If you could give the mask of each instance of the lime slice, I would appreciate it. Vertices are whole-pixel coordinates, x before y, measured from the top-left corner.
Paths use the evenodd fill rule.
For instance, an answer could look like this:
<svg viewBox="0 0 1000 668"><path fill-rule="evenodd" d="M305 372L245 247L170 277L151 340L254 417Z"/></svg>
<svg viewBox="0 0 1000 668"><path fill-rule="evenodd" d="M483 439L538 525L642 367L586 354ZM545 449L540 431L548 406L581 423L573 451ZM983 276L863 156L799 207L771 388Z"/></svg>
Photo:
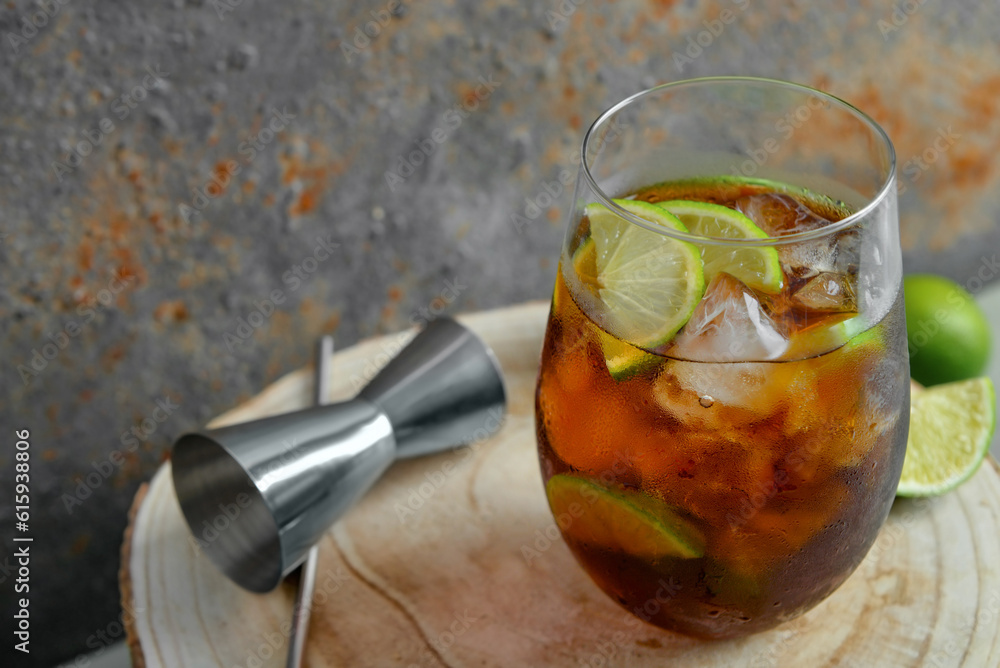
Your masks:
<svg viewBox="0 0 1000 668"><path fill-rule="evenodd" d="M993 385L988 377L933 386L912 395L909 434L902 475L896 495L911 497L935 496L954 489L974 474L986 455L994 431L996 418L996 399Z"/></svg>
<svg viewBox="0 0 1000 668"><path fill-rule="evenodd" d="M655 367L659 360L657 356L635 347L626 342L620 340L598 328L596 328L607 368L611 376L617 381L624 381ZM573 267L582 283L595 291L599 290L596 274L596 243L592 237L588 237L577 249L573 257Z"/></svg>
<svg viewBox="0 0 1000 668"><path fill-rule="evenodd" d="M602 306L595 319L611 334L640 348L654 348L667 342L687 322L701 297L705 286L699 250L693 245L627 222L603 205L594 203L586 208L594 250L594 284ZM653 204L627 200L613 200L618 205L656 227L685 232L686 228L669 212Z"/></svg>
<svg viewBox="0 0 1000 668"><path fill-rule="evenodd" d="M697 558L704 554L705 538L690 522L680 517L670 506L659 500L644 494L610 489L588 479L569 474L557 474L548 481L546 489L551 509L566 535L581 543L603 549L625 553L642 558L654 560L666 557Z"/></svg>
<svg viewBox="0 0 1000 668"><path fill-rule="evenodd" d="M705 281L709 282L718 273L724 271L734 276L748 286L763 292L774 294L780 292L783 286L783 275L777 250L773 247L740 247L713 245L703 245L700 250L704 266ZM767 239L768 235L742 213L721 205L687 200L669 200L657 204L676 216L691 233L702 236L735 239Z"/></svg>

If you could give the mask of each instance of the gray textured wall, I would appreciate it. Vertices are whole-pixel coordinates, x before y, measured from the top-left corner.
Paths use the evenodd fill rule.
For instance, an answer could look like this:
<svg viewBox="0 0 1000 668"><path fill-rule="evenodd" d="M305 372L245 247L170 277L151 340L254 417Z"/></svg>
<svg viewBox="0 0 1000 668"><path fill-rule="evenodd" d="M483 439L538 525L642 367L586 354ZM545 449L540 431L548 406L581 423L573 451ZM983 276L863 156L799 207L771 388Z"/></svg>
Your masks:
<svg viewBox="0 0 1000 668"><path fill-rule="evenodd" d="M786 78L822 87L871 112L891 133L900 156L902 229L907 268L933 269L968 282L1000 244L997 154L1000 149L1000 24L994 3L917 1L894 5L854 0L837 9L803 0L641 1L411 0L391 14L389 0L267 3L260 0L177 0L155 3L11 0L0 7L0 486L0 607L8 629L13 599L10 567L14 429L31 429L33 661L43 666L116 638L118 550L132 494L162 460L172 437L253 395L274 378L307 362L314 336L332 330L342 346L368 335L404 327L424 309L470 310L548 296L568 193L519 230L510 220L572 161L587 125L606 105L652 84L699 75L738 73ZM265 319L251 316L258 302L282 297ZM712 23L727 8L730 23Z"/></svg>

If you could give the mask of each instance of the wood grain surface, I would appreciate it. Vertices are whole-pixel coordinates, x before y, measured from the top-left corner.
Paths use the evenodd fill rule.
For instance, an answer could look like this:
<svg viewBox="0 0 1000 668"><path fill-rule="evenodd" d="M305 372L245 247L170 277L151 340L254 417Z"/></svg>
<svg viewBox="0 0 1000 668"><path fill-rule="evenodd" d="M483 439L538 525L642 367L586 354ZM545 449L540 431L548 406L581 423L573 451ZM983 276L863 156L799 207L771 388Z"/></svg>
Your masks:
<svg viewBox="0 0 1000 668"><path fill-rule="evenodd" d="M940 666L1000 667L1000 474L992 459L960 490L933 500L898 500L874 548L853 576L835 593L809 613L772 631L733 641L697 641L638 622L594 586L558 537L544 498L536 456L533 423L533 388L548 304L532 304L460 317L494 348L504 368L510 393L510 414L498 436L456 452L399 464L321 541L316 596L305 659L308 667L360 666L511 667L538 666L828 667L849 668ZM293 592L288 586L265 595L249 594L227 580L192 544L171 486L168 462L137 496L123 551L121 580L130 644L137 667L283 666ZM331 370L334 399L345 398L404 342L405 334L370 340L336 354ZM308 369L287 375L252 400L219 418L215 424L233 423L304 407L309 404L312 381ZM529 560L524 547L538 552Z"/></svg>

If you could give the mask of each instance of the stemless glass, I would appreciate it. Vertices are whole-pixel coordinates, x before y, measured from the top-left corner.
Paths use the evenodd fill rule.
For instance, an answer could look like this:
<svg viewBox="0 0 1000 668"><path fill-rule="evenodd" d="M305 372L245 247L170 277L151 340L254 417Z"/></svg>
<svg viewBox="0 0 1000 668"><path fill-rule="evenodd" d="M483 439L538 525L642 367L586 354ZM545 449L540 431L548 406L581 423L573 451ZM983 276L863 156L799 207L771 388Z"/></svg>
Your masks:
<svg viewBox="0 0 1000 668"><path fill-rule="evenodd" d="M885 133L867 115L835 97L800 85L765 79L729 77L683 81L647 90L620 102L598 118L583 140L581 167L547 327L536 393L536 425L539 453L549 504L571 552L598 586L632 613L658 626L703 638L736 637L771 627L807 611L841 585L866 555L890 509L903 464L909 416L909 372L904 323L893 148Z"/></svg>

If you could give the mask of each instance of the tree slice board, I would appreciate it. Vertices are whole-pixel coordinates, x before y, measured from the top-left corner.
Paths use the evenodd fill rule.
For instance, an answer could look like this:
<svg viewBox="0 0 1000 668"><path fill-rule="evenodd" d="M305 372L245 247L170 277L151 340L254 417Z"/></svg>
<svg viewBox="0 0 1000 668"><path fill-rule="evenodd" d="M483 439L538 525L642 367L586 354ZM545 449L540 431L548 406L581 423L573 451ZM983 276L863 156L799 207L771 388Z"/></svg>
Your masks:
<svg viewBox="0 0 1000 668"><path fill-rule="evenodd" d="M555 530L540 481L533 425L533 391L548 305L533 303L459 318L493 346L505 370L509 391L509 415L503 429L492 439L455 452L399 464L321 541L316 592L305 660L309 667L505 667L546 666L823 667L1000 666L1000 475L992 459L961 489L934 500L898 501L872 552L843 586L811 612L772 631L735 641L709 642L691 639L638 622L603 594L580 569ZM263 596L245 592L229 581L193 546L173 492L168 462L137 495L123 549L121 581L130 646L136 666L175 668L184 667L284 666L293 595L290 584ZM336 354L331 370L334 399L347 398L404 344L406 334L366 341ZM302 369L279 380L255 398L219 418L214 424L234 423L304 407L310 402L311 372ZM538 552L527 560L524 547Z"/></svg>

